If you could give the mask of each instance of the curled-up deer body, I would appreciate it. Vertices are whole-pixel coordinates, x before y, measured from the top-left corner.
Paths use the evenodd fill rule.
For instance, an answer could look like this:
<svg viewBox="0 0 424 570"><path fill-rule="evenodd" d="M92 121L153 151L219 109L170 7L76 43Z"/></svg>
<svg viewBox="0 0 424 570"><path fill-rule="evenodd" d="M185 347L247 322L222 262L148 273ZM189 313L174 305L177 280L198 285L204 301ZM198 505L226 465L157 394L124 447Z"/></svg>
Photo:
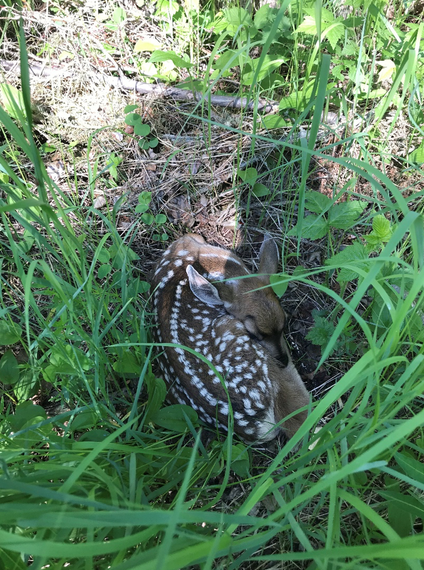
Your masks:
<svg viewBox="0 0 424 570"><path fill-rule="evenodd" d="M165 252L156 267L153 279L155 309L157 322L156 337L159 344L172 343L181 347L165 347L158 360L168 388L168 400L192 406L204 422L227 429L230 399L234 420L234 431L245 439L267 441L273 439L280 429L274 424L308 404L309 395L291 359L283 334L285 315L276 296L269 285L269 274L276 273L278 264L278 249L273 240L266 238L261 248L259 273L251 276L241 259L229 251L207 244L201 236L188 234L173 243ZM303 409L280 426L288 438L294 434L307 416ZM206 363L183 347L189 347L210 361L221 377Z"/></svg>

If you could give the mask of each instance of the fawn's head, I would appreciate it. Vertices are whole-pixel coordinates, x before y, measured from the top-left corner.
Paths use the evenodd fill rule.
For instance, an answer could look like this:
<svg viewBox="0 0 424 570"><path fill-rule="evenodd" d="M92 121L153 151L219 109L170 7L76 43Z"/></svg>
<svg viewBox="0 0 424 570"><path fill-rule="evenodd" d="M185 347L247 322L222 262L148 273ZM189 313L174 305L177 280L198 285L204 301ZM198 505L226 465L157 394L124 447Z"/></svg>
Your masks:
<svg viewBox="0 0 424 570"><path fill-rule="evenodd" d="M188 265L186 269L191 290L197 299L209 306L217 306L222 305L226 312L242 323L251 339L256 341L263 345L282 366L286 366L289 361L289 353L283 335L286 318L283 310L277 297L270 286L270 274L276 273L278 269L278 250L274 241L266 237L260 251L260 258L258 274L251 275L237 256L225 250L217 250L215 256L211 255L210 246L205 245L205 250L200 249L198 258L202 271L198 271L192 265Z"/></svg>

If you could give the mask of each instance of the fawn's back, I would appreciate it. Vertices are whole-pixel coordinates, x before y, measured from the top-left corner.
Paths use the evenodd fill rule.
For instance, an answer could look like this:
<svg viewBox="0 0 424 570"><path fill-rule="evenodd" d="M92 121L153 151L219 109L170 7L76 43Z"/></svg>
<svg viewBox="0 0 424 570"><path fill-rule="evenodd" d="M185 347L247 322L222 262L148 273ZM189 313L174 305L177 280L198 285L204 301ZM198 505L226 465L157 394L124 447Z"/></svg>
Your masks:
<svg viewBox="0 0 424 570"><path fill-rule="evenodd" d="M274 241L266 239L261 249L259 274L251 276L241 259L229 251L208 245L199 235L187 234L169 247L157 265L152 282L157 323L156 337L159 343L174 343L182 346L177 348L165 347L159 361L168 389L168 399L192 406L204 422L228 429L229 399L233 410L235 432L248 440L271 440L278 432L274 425L285 417L308 404L309 396L291 360L283 335L285 316L278 299L269 286L269 274L277 272L278 251ZM307 415L303 410L283 423L284 432L291 438ZM189 347L206 358L214 367L209 366L205 361L181 347Z"/></svg>

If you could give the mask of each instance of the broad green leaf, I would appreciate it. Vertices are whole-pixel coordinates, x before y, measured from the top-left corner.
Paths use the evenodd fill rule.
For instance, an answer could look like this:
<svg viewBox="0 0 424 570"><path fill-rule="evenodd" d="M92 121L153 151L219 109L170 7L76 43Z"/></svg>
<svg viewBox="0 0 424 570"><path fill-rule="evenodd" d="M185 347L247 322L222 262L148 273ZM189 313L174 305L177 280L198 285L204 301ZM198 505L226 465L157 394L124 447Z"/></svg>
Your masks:
<svg viewBox="0 0 424 570"><path fill-rule="evenodd" d="M154 221L154 217L152 214L148 213L144 213L141 217L142 221L148 225L152 225Z"/></svg>
<svg viewBox="0 0 424 570"><path fill-rule="evenodd" d="M151 139L148 142L149 147L152 148L156 148L159 142L157 138L156 137Z"/></svg>
<svg viewBox="0 0 424 570"><path fill-rule="evenodd" d="M244 52L238 53L233 50L227 50L219 57L217 61L213 63L213 68L220 70L224 69L229 63L231 60L231 67L235 67L246 64L250 59L248 55ZM237 57L233 57L236 55L237 53Z"/></svg>
<svg viewBox="0 0 424 570"><path fill-rule="evenodd" d="M10 419L10 421L15 432L21 429L26 425L37 423L47 417L45 409L38 405L34 405L30 400L16 406L15 413Z"/></svg>
<svg viewBox="0 0 424 570"><path fill-rule="evenodd" d="M118 245L113 244L109 249L111 256L113 269L119 269L127 262L132 262L138 260L139 256L129 247L122 243Z"/></svg>
<svg viewBox="0 0 424 570"><path fill-rule="evenodd" d="M134 133L139 136L140 136L144 137L150 134L151 128L149 125L139 122L138 123L134 125Z"/></svg>
<svg viewBox="0 0 424 570"><path fill-rule="evenodd" d="M295 31L294 33L304 33L308 35L316 35L317 33L317 29L315 21L315 18L311 16L305 16L304 20L303 21L300 25Z"/></svg>
<svg viewBox="0 0 424 570"><path fill-rule="evenodd" d="M125 118L125 123L130 126L133 126L141 122L141 116L137 113L129 113Z"/></svg>
<svg viewBox="0 0 424 570"><path fill-rule="evenodd" d="M331 338L335 330L335 325L325 317L314 315L314 321L315 323L313 327L306 336L306 339L310 341L315 345L320 346L326 346Z"/></svg>
<svg viewBox="0 0 424 570"><path fill-rule="evenodd" d="M341 38L345 36L345 26L340 22L338 22L333 24L325 30L325 35L328 39L332 48L335 49L337 44Z"/></svg>
<svg viewBox="0 0 424 570"><path fill-rule="evenodd" d="M78 412L76 416L71 420L70 427L71 431L79 431L93 427L96 423L97 416L95 412L91 410L83 410Z"/></svg>
<svg viewBox="0 0 424 570"><path fill-rule="evenodd" d="M4 384L15 384L19 379L19 372L18 363L16 358L11 350L7 350L3 355L0 360L0 382Z"/></svg>
<svg viewBox="0 0 424 570"><path fill-rule="evenodd" d="M79 373L81 369L87 371L91 369L93 365L92 361L86 355L80 348L67 344L61 348L54 346L51 351L50 364L56 374L72 374Z"/></svg>
<svg viewBox="0 0 424 570"><path fill-rule="evenodd" d="M231 446L231 457L229 457L228 446L226 445L223 446L222 450L225 460L231 460L231 468L238 476L243 477L249 477L250 458L246 448L243 444L239 443Z"/></svg>
<svg viewBox="0 0 424 570"><path fill-rule="evenodd" d="M118 359L113 365L113 369L117 372L124 375L139 375L141 370L141 364L135 354L129 350L124 352L123 356Z"/></svg>
<svg viewBox="0 0 424 570"><path fill-rule="evenodd" d="M379 214L374 217L372 224L373 230L381 241L388 241L392 235L392 231L390 225L390 220L386 219L384 215Z"/></svg>
<svg viewBox="0 0 424 570"><path fill-rule="evenodd" d="M342 268L338 276L338 281L350 281L358 277L358 273L351 269L343 267L348 264L354 264L360 261L368 260L368 255L365 246L358 242L357 242L347 247L343 250L325 261L326 265L335 265Z"/></svg>
<svg viewBox="0 0 424 570"><path fill-rule="evenodd" d="M130 113L134 111L138 108L139 108L139 105L135 104L131 105L127 105L124 109L124 112L125 114Z"/></svg>
<svg viewBox="0 0 424 570"><path fill-rule="evenodd" d="M146 191L142 191L138 198L139 203L150 204L152 197L152 192Z"/></svg>
<svg viewBox="0 0 424 570"><path fill-rule="evenodd" d="M334 205L329 211L329 222L332 227L345 230L350 229L355 223L360 216L367 205L367 202L363 201L351 201Z"/></svg>
<svg viewBox="0 0 424 570"><path fill-rule="evenodd" d="M111 272L112 268L111 266L107 264L104 264L100 266L98 270L98 278L102 280L103 279Z"/></svg>
<svg viewBox="0 0 424 570"><path fill-rule="evenodd" d="M251 16L244 8L238 7L234 7L236 8L231 8L224 10L225 19L229 25L237 26L251 26L253 23Z"/></svg>
<svg viewBox="0 0 424 570"><path fill-rule="evenodd" d="M37 377L32 371L27 371L20 374L19 380L13 387L13 391L18 401L21 402L25 401L34 396L37 392L39 388L39 385Z"/></svg>
<svg viewBox="0 0 424 570"><path fill-rule="evenodd" d="M258 172L257 171L254 167L251 167L245 170L239 170L238 173L239 177L245 182L251 185L253 185L256 181L258 176Z"/></svg>
<svg viewBox="0 0 424 570"><path fill-rule="evenodd" d="M260 81L284 64L286 60L276 55L267 55L262 61L260 57L256 59L248 61L251 71L243 73L243 77L242 79L244 85L250 85L256 75L258 81ZM257 69L260 62L260 66L259 72Z"/></svg>
<svg viewBox="0 0 424 570"><path fill-rule="evenodd" d="M19 341L22 331L21 327L15 323L13 326L9 324L3 320L0 320L0 346L5 346L14 344Z"/></svg>
<svg viewBox="0 0 424 570"><path fill-rule="evenodd" d="M163 62L169 60L170 60L174 63L176 67L186 69L190 69L194 65L191 63L186 61L177 55L175 52L171 51L166 52L161 50L157 50L152 53L149 61L153 63L159 62Z"/></svg>
<svg viewBox="0 0 424 570"><path fill-rule="evenodd" d="M266 196L270 194L270 191L264 184L260 183L255 183L252 189L253 194L257 197L262 197Z"/></svg>
<svg viewBox="0 0 424 570"><path fill-rule="evenodd" d="M415 164L419 164L420 165L424 163L424 142L419 146L412 152L408 155L408 161Z"/></svg>
<svg viewBox="0 0 424 570"><path fill-rule="evenodd" d="M110 259L110 254L109 250L105 247L103 247L100 251L97 258L100 263L107 263Z"/></svg>
<svg viewBox="0 0 424 570"><path fill-rule="evenodd" d="M323 237L328 233L330 226L326 218L317 216L312 214L304 218L300 235L300 227L299 223L287 234L290 236L294 236L301 237L305 239L310 239L314 240L319 239Z"/></svg>
<svg viewBox="0 0 424 570"><path fill-rule="evenodd" d="M149 208L149 204L138 204L135 209L135 212L138 213L142 213L147 212L147 211Z"/></svg>
<svg viewBox="0 0 424 570"><path fill-rule="evenodd" d="M267 129L276 129L286 127L291 125L291 122L287 119L277 114L275 115L268 115L262 118L261 119L263 127Z"/></svg>
<svg viewBox="0 0 424 570"><path fill-rule="evenodd" d="M157 214L155 217L155 222L157 225L161 225L165 223L167 220L167 216L163 214Z"/></svg>
<svg viewBox="0 0 424 570"><path fill-rule="evenodd" d="M312 212L319 214L325 212L330 208L332 204L332 200L324 194L316 191L309 191L305 193L305 207Z"/></svg>
<svg viewBox="0 0 424 570"><path fill-rule="evenodd" d="M177 404L175 405L167 406L159 410L151 416L151 421L157 425L177 433L182 433L187 429L188 425L185 418L185 414L188 417L193 425L198 425L198 416L194 409L186 405Z"/></svg>
<svg viewBox="0 0 424 570"><path fill-rule="evenodd" d="M288 275L283 273L284 274L278 274L270 275L270 283L273 290L278 297L282 297L285 293L287 289L289 281L282 283L281 284L281 280L288 277Z"/></svg>

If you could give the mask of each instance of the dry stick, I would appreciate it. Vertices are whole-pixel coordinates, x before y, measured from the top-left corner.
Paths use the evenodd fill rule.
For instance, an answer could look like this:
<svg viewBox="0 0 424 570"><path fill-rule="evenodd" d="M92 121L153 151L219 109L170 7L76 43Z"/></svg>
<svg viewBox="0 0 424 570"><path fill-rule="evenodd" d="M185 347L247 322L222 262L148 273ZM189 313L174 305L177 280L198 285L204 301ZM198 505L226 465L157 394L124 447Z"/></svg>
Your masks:
<svg viewBox="0 0 424 570"><path fill-rule="evenodd" d="M215 95L211 94L206 96L200 92L195 92L175 87L166 87L162 84L149 84L130 79L121 74L120 77L103 76L104 81L109 85L129 91L133 91L140 94L152 94L176 100L195 101L199 102L203 99L216 106L231 108L253 110L255 106L255 101L249 100L245 97L239 97ZM49 67L43 64L32 62L29 66L30 73L35 76L50 78L60 76L71 76L73 72L67 69ZM259 99L257 105L257 110L266 113L277 112L279 108L278 103ZM20 70L19 61L0 60L0 64L8 71L12 71L19 74Z"/></svg>

